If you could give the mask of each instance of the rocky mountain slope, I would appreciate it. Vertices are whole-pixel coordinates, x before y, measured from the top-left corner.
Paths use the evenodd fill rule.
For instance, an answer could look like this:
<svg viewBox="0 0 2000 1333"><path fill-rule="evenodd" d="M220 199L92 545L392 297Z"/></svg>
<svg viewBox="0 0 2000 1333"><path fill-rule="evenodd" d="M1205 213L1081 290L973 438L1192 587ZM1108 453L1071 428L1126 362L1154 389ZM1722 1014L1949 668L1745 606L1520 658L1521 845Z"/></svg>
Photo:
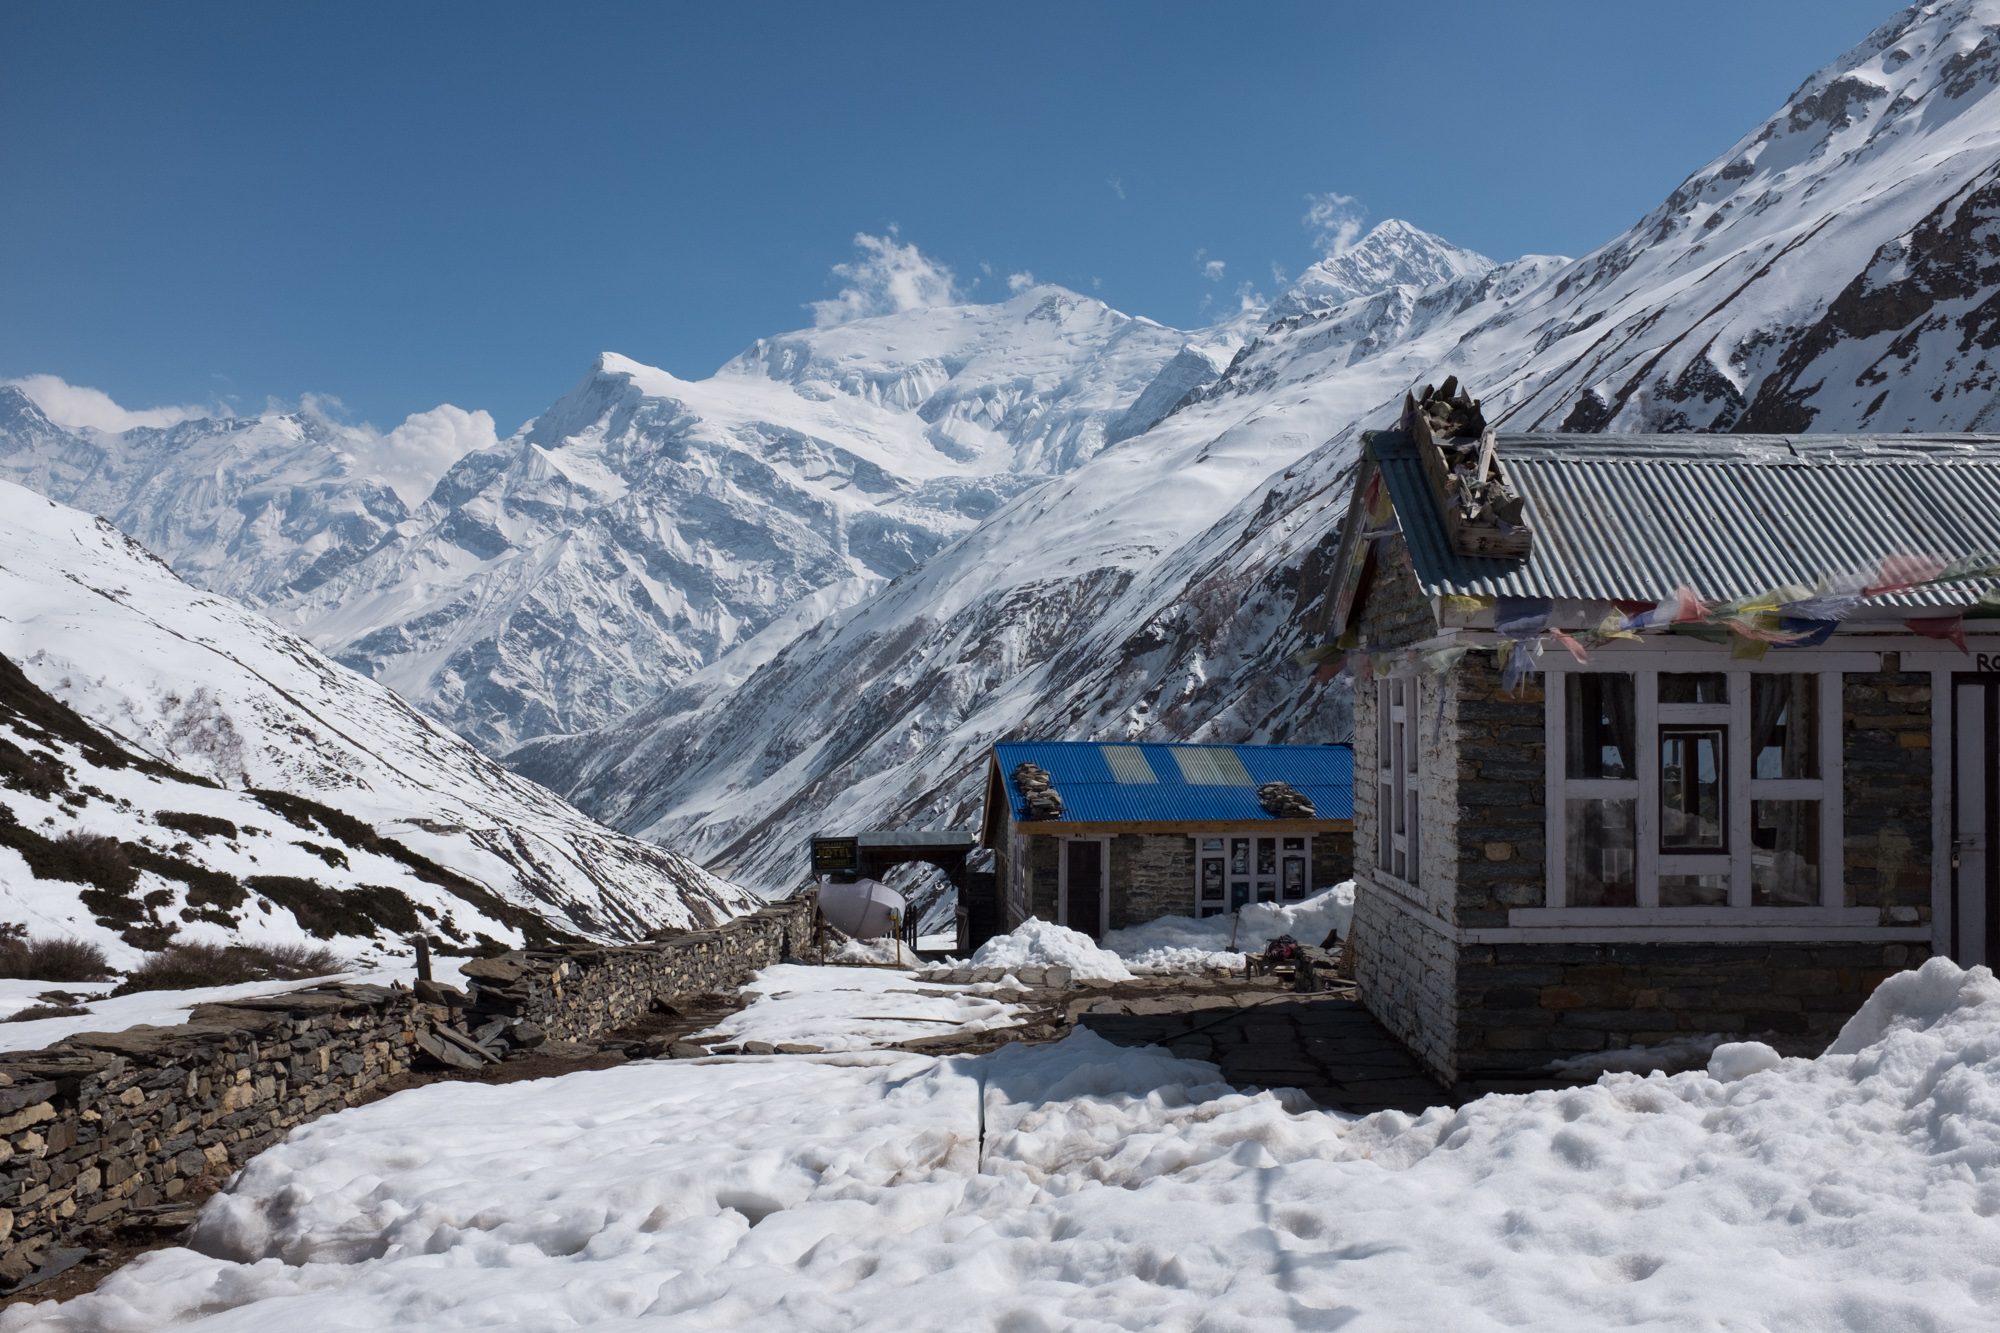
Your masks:
<svg viewBox="0 0 2000 1333"><path fill-rule="evenodd" d="M1992 423L1992 317L2000 291L1989 212L2000 137L2000 3L1955 0L1910 9L1805 83L1777 113L1604 248L1573 262L1532 258L1336 300L1303 293L1227 369L1152 428L1018 497L915 573L824 622L747 673L728 674L727 658L610 729L525 746L511 761L624 829L677 840L745 879L772 887L796 877L795 847L812 828L850 823L968 824L976 820L982 747L1001 735L1041 734L1333 740L1345 734L1345 700L1337 686L1315 687L1289 658L1309 641L1360 424L1388 421L1404 388L1454 372L1481 390L1506 425L1522 429L1979 429Z"/></svg>
<svg viewBox="0 0 2000 1333"><path fill-rule="evenodd" d="M447 939L519 939L544 931L608 940L637 938L660 926L705 926L753 905L746 893L675 854L597 825L544 789L502 768L389 693L228 599L193 588L108 523L0 481L0 654L19 674L6 709L0 797L15 828L47 841L75 833L151 848L242 884L226 891L145 863L125 895L146 907L128 926L253 937L270 934L278 907L297 918L283 928L310 931L309 914L341 916L341 936L388 946L419 918ZM92 904L82 885L0 837L0 893L8 919L75 923L116 913ZM241 837L161 824L162 811L230 823ZM301 879L326 890L306 903ZM256 876L291 881L259 888Z"/></svg>

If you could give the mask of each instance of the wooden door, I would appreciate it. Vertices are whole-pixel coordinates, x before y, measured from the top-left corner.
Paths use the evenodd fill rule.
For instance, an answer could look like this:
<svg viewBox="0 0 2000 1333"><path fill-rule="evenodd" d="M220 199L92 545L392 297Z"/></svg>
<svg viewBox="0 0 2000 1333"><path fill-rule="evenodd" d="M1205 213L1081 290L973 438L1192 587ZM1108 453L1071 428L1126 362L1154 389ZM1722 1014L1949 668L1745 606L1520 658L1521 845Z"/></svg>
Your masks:
<svg viewBox="0 0 2000 1333"><path fill-rule="evenodd" d="M1101 938L1107 926L1108 899L1106 842L1096 839L1078 838L1064 841L1060 923L1095 940Z"/></svg>

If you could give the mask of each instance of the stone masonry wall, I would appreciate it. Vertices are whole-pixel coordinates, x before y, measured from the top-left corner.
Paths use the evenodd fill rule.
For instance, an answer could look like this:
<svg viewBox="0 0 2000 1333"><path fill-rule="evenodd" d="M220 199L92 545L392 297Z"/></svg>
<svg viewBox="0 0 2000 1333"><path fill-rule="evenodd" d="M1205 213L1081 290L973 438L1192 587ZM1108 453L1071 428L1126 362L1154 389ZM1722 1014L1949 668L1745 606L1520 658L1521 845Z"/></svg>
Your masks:
<svg viewBox="0 0 2000 1333"><path fill-rule="evenodd" d="M1564 1057L1636 1046L1655 1046L1679 1037L1724 1033L1768 1041L1790 1054L1818 1054L1884 977L1927 958L1927 945L1851 942L1822 944L1756 943L1467 945L1457 961L1458 1047L1449 1077L1529 1073Z"/></svg>
<svg viewBox="0 0 2000 1333"><path fill-rule="evenodd" d="M1931 881L1932 837L1931 681L1926 673L1898 671L1895 655L1887 655L1881 674L1848 674L1844 679L1843 828L1846 901L1853 906L1879 906L1883 925L1927 924L1932 918Z"/></svg>
<svg viewBox="0 0 2000 1333"><path fill-rule="evenodd" d="M1448 675L1456 704L1450 715L1450 745L1439 757L1457 765L1451 852L1456 924L1462 928L1506 925L1510 908L1543 906L1546 899L1546 819L1544 687L1540 675L1528 677L1511 695L1502 691L1500 671L1490 653L1476 651L1463 658Z"/></svg>
<svg viewBox="0 0 2000 1333"><path fill-rule="evenodd" d="M809 938L816 904L807 896L778 903L712 930L627 948L533 951L468 964L470 995L419 985L432 1004L401 988L329 986L194 1008L187 1025L77 1034L44 1051L0 1052L0 1288L13 1285L43 1265L54 1250L175 1205L206 1177L225 1177L300 1123L369 1099L453 1031L453 1049L470 1048L454 1027L459 1008L531 1024L561 1040L593 1035L643 1015L655 1000L733 987Z"/></svg>
<svg viewBox="0 0 2000 1333"><path fill-rule="evenodd" d="M1111 840L1111 882L1110 925L1115 930L1167 915L1192 916L1196 911L1195 839L1183 834L1122 834Z"/></svg>
<svg viewBox="0 0 2000 1333"><path fill-rule="evenodd" d="M1312 892L1317 893L1353 878L1355 873L1354 856L1355 840L1352 832L1317 831L1312 836Z"/></svg>
<svg viewBox="0 0 2000 1333"><path fill-rule="evenodd" d="M1456 947L1446 935L1424 923L1398 896L1380 889L1372 892L1357 892L1352 930L1356 980L1360 995L1370 1012L1436 1074L1448 1083L1454 1076L1457 1035Z"/></svg>

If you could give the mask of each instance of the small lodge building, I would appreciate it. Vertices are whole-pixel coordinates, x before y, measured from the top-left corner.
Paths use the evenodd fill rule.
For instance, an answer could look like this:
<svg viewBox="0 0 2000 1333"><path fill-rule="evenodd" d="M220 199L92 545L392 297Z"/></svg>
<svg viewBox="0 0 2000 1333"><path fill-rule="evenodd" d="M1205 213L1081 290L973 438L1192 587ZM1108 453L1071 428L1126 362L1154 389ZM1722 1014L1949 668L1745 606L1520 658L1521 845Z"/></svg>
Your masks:
<svg viewBox="0 0 2000 1333"><path fill-rule="evenodd" d="M996 743L991 754L981 845L993 850L1001 929L1010 931L1032 915L1095 937L1166 915L1209 917L1255 902L1294 902L1349 878L1353 859L1352 751L1347 745L1259 745L1024 741Z"/></svg>
<svg viewBox="0 0 2000 1333"><path fill-rule="evenodd" d="M1967 966L2000 961L2000 544L2000 437L1493 434L1450 385L1407 404L1400 428L1365 435L1331 600L1332 634L1354 681L1357 978L1363 1003L1444 1081L1530 1075L1565 1057L1723 1032L1816 1053L1886 974L1944 954Z"/></svg>

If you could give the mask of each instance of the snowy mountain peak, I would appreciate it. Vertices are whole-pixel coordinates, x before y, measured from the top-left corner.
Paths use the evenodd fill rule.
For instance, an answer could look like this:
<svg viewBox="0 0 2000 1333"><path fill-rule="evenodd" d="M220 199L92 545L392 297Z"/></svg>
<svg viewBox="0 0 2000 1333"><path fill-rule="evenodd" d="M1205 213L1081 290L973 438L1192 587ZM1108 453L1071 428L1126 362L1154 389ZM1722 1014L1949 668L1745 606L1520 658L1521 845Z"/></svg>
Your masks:
<svg viewBox="0 0 2000 1333"><path fill-rule="evenodd" d="M1273 321L1332 307L1400 285L1420 290L1492 270L1496 262L1398 219L1382 220L1353 246L1326 257L1307 270L1272 306L1268 316Z"/></svg>

